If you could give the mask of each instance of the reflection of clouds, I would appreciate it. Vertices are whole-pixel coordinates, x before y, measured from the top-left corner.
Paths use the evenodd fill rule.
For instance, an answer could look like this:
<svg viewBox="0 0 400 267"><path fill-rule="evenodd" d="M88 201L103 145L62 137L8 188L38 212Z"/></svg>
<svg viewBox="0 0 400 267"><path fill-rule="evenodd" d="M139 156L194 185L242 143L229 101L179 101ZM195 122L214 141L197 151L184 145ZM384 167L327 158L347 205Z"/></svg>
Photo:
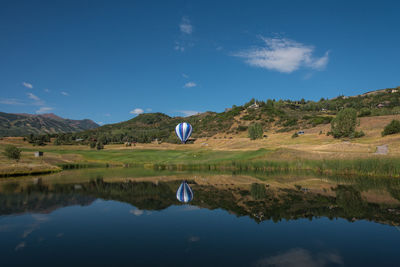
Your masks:
<svg viewBox="0 0 400 267"><path fill-rule="evenodd" d="M32 217L35 221L33 224L29 225L29 227L23 231L22 238L24 238L28 237L31 233L40 228L40 224L45 222L49 220L49 218L47 215L39 214L33 214Z"/></svg>
<svg viewBox="0 0 400 267"><path fill-rule="evenodd" d="M196 206L188 205L186 205L180 210L184 211L188 211L199 210L200 208Z"/></svg>
<svg viewBox="0 0 400 267"><path fill-rule="evenodd" d="M343 265L343 261L340 255L331 252L317 253L316 255L312 255L310 251L300 248L295 248L277 255L269 257L264 258L260 260L256 263L256 266L292 266L297 266L304 267L302 266L313 267L320 267L333 264L339 265Z"/></svg>
<svg viewBox="0 0 400 267"><path fill-rule="evenodd" d="M144 214L144 211L136 208L134 209L132 209L129 211L130 213L135 215L136 216L140 216Z"/></svg>
<svg viewBox="0 0 400 267"><path fill-rule="evenodd" d="M188 242L198 242L200 239L200 237L196 236L191 236L188 238Z"/></svg>
<svg viewBox="0 0 400 267"><path fill-rule="evenodd" d="M38 222L44 222L49 220L49 217L47 215L39 214L33 214L32 217Z"/></svg>
<svg viewBox="0 0 400 267"><path fill-rule="evenodd" d="M24 248L26 245L26 244L24 241L20 243L15 247L15 251L17 251Z"/></svg>
<svg viewBox="0 0 400 267"><path fill-rule="evenodd" d="M31 225L31 227L25 230L22 235L22 238L26 238L28 236L34 231L39 228L39 225L37 224L33 224L35 225Z"/></svg>
<svg viewBox="0 0 400 267"><path fill-rule="evenodd" d="M0 232L8 232L12 230L13 227L14 229L14 225L8 224L4 224L6 225L0 225Z"/></svg>

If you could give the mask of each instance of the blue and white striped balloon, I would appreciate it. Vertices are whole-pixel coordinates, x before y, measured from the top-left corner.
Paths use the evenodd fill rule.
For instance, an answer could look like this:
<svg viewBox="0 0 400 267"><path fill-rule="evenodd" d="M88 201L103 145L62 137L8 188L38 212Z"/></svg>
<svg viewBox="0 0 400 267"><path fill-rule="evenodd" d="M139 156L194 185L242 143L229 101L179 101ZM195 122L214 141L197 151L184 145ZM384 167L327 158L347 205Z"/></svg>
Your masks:
<svg viewBox="0 0 400 267"><path fill-rule="evenodd" d="M182 142L182 143L186 143L187 139L191 136L193 127L188 123L184 122L179 124L178 124L175 129L175 132L177 136Z"/></svg>
<svg viewBox="0 0 400 267"><path fill-rule="evenodd" d="M186 181L183 181L177 191L176 195L177 199L181 202L187 203L193 200L193 194L192 190L189 185L188 185Z"/></svg>

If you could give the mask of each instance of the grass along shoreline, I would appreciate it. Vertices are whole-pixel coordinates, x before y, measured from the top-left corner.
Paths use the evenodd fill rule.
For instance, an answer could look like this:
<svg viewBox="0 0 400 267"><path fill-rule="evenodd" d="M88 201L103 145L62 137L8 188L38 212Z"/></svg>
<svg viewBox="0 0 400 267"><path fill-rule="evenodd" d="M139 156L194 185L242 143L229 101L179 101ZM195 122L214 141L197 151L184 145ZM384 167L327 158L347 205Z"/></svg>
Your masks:
<svg viewBox="0 0 400 267"><path fill-rule="evenodd" d="M36 159L31 156L36 149L32 147L23 147L25 162L19 163L14 163L14 168L10 168L5 158L1 158L0 177L5 177L27 175L36 175L60 171L64 169L72 169L102 167L138 167L151 168L159 170L216 170L225 171L269 173L278 172L294 173L303 171L307 171L321 175L359 176L400 178L400 158L378 155L371 155L367 158L319 159L305 158L300 154L288 149L263 149L248 151L224 151L204 149L174 150L135 149L131 150L121 149L90 150L86 149L62 149L58 147L48 146L40 149L46 153L42 159Z"/></svg>

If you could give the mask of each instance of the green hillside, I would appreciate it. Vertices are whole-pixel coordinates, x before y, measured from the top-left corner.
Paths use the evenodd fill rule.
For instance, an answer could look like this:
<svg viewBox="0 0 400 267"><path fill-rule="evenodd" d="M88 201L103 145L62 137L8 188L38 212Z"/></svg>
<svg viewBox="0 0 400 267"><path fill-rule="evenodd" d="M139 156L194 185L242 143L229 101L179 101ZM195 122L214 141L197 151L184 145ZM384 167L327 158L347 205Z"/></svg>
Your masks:
<svg viewBox="0 0 400 267"><path fill-rule="evenodd" d="M216 134L228 134L235 135L248 130L248 126L254 123L260 123L265 131L286 132L301 129L306 129L321 124L328 124L342 108L353 108L357 110L359 117L400 114L400 87L369 92L361 95L348 97L342 96L331 99L322 99L318 101L294 100L277 100L269 99L265 101L253 99L243 105L228 108L223 112L218 113L210 111L188 117L173 117L160 113L152 113L142 114L130 120L119 123L106 125L74 134L58 136L60 143L67 143L77 139L82 139L86 142L100 141L104 144L125 142L129 141L147 143L156 139L161 141L172 142L177 142L174 132L174 127L180 122L185 121L191 123L194 128L193 138L204 137L210 137Z"/></svg>

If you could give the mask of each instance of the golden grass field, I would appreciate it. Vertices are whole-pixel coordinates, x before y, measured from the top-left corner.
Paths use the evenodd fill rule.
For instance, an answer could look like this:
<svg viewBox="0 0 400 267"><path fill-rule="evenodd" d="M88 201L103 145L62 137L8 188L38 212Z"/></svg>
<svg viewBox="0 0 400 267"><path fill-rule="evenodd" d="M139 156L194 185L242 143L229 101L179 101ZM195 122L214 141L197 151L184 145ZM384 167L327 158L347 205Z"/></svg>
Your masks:
<svg viewBox="0 0 400 267"><path fill-rule="evenodd" d="M281 160L286 161L298 159L350 159L380 157L400 158L400 134L382 137L381 133L383 129L391 120L396 119L400 120L400 115L390 115L386 116L368 117L361 118L357 130L363 130L366 136L356 139L335 139L325 134L330 130L330 124L304 129L305 134L296 138L292 138L293 131L285 133L265 132L268 137L257 140L250 140L245 132L238 135L218 134L212 137L197 139L194 144L185 145L164 143L136 144L136 146L126 147L122 144L106 145L103 152L112 151L128 152L126 150L156 150L181 152L188 151L227 151L240 152L253 151L264 149L271 151L260 156L258 160ZM17 163L0 154L0 174L14 172L28 172L34 170L58 170L57 164L68 163L79 163L85 160L81 154L73 151L90 151L89 146L79 145L59 146L47 145L43 147L34 147L18 137L9 137L0 139L0 150L7 144L13 144L28 151L23 152L21 160ZM387 145L388 149L387 155L375 155L376 150L379 145ZM35 149L46 151L44 158L34 158L33 153Z"/></svg>

